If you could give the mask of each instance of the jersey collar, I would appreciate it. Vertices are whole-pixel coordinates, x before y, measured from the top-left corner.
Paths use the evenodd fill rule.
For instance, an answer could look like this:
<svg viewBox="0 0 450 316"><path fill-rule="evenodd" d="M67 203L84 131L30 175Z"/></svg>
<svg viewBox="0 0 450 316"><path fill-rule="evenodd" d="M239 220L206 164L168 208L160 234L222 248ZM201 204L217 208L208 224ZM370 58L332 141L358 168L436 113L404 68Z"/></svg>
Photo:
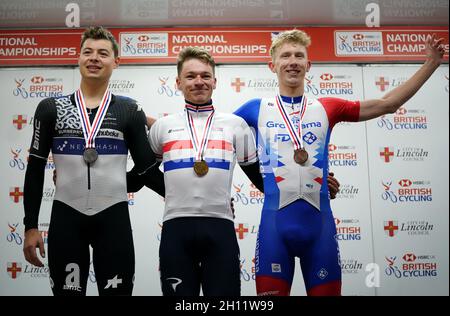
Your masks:
<svg viewBox="0 0 450 316"><path fill-rule="evenodd" d="M191 112L198 112L196 113L203 112L209 112L214 111L213 101L211 100L210 102L203 104L195 104L185 100L186 105L185 106L186 110L190 111Z"/></svg>

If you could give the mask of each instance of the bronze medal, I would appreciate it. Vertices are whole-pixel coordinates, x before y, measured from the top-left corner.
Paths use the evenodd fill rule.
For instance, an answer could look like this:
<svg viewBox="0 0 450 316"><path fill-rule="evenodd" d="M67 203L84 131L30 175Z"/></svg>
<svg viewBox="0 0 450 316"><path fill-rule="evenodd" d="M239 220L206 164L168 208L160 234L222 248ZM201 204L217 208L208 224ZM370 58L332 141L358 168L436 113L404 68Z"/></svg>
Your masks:
<svg viewBox="0 0 450 316"><path fill-rule="evenodd" d="M294 159L297 164L304 165L307 161L309 157L308 152L303 148L302 148L294 151Z"/></svg>
<svg viewBox="0 0 450 316"><path fill-rule="evenodd" d="M209 169L207 162L203 160L199 161L196 161L194 164L194 170L196 174L200 177L202 177L206 175L208 173Z"/></svg>
<svg viewBox="0 0 450 316"><path fill-rule="evenodd" d="M98 158L98 153L96 149L94 148L87 148L84 150L83 157L84 161L88 164L93 164Z"/></svg>

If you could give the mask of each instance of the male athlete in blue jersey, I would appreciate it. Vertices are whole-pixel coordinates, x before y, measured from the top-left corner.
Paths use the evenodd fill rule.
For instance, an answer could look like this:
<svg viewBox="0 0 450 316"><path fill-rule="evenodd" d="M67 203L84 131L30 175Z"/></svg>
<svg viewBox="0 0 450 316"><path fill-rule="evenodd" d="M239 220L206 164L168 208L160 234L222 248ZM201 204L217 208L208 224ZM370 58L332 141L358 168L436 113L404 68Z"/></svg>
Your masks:
<svg viewBox="0 0 450 316"><path fill-rule="evenodd" d="M395 112L413 96L439 66L444 53L441 39L437 40L434 35L426 41L426 60L422 67L407 81L390 92L380 99L354 102L335 98L312 99L304 95L304 83L305 75L310 69L311 63L308 59L307 48L311 42L309 36L302 31L294 30L280 34L274 41L271 48L272 60L269 64L271 71L277 74L280 88L279 95L272 98L251 100L234 113L245 119L255 130L264 182L265 201L262 213L256 249L256 285L258 295L289 295L294 274L295 258L299 256L307 293L312 296L341 294L341 271L338 245L335 239L336 230L330 206L329 193L327 185L328 165L328 145L333 127L339 122L344 121L355 122L364 121ZM276 137L280 135L289 135L289 140L285 137Z"/></svg>

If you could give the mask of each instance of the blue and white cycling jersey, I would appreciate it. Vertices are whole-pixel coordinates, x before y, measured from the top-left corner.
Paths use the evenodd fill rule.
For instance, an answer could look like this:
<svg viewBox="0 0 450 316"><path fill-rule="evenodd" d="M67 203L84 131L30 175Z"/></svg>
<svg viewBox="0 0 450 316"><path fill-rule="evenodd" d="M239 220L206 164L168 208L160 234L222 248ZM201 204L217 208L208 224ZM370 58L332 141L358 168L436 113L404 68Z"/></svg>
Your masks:
<svg viewBox="0 0 450 316"><path fill-rule="evenodd" d="M345 121L355 122L359 120L360 103L351 101L334 98L311 99L307 97L306 106L306 111L302 120L303 144L309 155L309 159L305 165L299 165L294 160L294 146L285 123L277 107L276 98L256 99L249 101L237 110L235 114L243 118L254 130L264 177L265 199L265 208L280 209L300 199L304 199L319 210L329 204L327 179L328 171L328 147L332 129L338 122ZM283 106L298 131L299 114L302 97L293 98L282 96Z"/></svg>

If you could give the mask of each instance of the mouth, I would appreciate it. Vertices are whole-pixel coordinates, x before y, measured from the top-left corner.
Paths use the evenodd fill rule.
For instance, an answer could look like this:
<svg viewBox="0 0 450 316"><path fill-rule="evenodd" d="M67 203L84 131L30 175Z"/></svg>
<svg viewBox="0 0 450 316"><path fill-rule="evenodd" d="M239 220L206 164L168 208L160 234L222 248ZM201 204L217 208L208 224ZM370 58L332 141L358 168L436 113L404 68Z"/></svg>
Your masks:
<svg viewBox="0 0 450 316"><path fill-rule="evenodd" d="M100 66L93 65L89 65L86 67L89 71L94 72L98 71L102 69Z"/></svg>
<svg viewBox="0 0 450 316"><path fill-rule="evenodd" d="M286 71L289 75L296 76L301 72L298 70L286 70Z"/></svg>

